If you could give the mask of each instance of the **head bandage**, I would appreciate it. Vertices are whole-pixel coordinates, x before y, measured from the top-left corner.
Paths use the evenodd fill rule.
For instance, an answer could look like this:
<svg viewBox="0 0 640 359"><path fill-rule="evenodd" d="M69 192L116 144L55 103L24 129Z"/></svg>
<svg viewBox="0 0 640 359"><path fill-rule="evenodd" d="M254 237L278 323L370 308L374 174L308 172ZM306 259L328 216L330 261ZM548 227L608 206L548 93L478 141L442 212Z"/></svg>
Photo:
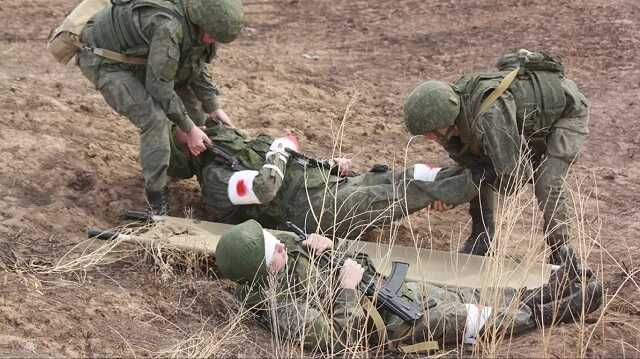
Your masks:
<svg viewBox="0 0 640 359"><path fill-rule="evenodd" d="M265 260L267 267L271 264L275 251L276 245L281 242L272 234L266 230L263 229L263 233L265 248Z"/></svg>

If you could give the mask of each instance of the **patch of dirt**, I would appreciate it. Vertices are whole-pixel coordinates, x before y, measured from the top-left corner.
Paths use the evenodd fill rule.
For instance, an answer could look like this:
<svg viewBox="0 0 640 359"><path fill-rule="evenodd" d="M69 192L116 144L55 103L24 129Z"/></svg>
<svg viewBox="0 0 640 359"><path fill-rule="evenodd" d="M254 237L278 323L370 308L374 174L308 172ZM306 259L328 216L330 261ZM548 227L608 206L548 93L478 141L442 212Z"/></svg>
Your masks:
<svg viewBox="0 0 640 359"><path fill-rule="evenodd" d="M299 134L305 152L328 158L342 118L347 120L340 150L363 170L376 163L403 164L408 136L401 122L403 98L417 84L429 78L453 81L463 72L491 68L499 54L514 48L543 49L561 57L571 77L592 101L590 135L580 162L574 167L574 178L584 179L583 190L594 193L584 203L585 218L599 226L601 248L592 251L589 264L602 276L608 297L614 299L600 324L586 324L587 332L577 335L575 326L560 325L547 343L534 333L512 340L511 355L575 356L579 341L589 337L589 356L639 356L640 292L631 280L620 291L620 262L637 269L640 231L640 124L637 113L640 109L640 4L635 0L548 1L530 0L509 4L495 0L409 0L265 1L247 1L247 26L239 40L222 48L211 70L224 96L222 105L238 126L253 134L265 131L276 136L288 128ZM7 269L11 260L55 262L83 239L87 227L109 228L121 224L120 213L127 208L144 208L136 129L127 120L116 115L73 65L59 66L46 52L43 45L48 33L75 4L75 0L4 0L0 6L0 168L0 271L2 286L0 300L0 356L119 356L148 355L168 347L202 327L214 333L227 318L229 284L219 280L198 280L184 275L167 282L159 280L150 267L125 262L104 266L74 278L60 275L36 276ZM412 230L440 249L449 249L449 233L468 227L465 207L441 214L423 212L412 216ZM171 183L174 216L191 210L196 218L207 218L194 180ZM407 152L409 162L451 163L437 146L415 138ZM252 343L239 346L234 354L252 356L268 353L270 342L264 331L249 323ZM398 233L407 239L411 232L405 224Z"/></svg>

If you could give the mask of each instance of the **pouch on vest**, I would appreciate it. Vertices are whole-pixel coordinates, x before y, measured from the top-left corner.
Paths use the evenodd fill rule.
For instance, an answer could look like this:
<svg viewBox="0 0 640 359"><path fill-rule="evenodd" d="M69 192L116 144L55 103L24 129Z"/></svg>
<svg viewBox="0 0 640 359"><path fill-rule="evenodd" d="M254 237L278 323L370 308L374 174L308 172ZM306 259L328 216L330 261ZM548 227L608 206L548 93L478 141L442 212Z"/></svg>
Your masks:
<svg viewBox="0 0 640 359"><path fill-rule="evenodd" d="M47 42L47 49L53 55L56 60L62 64L66 64L76 55L79 50L79 37L82 30L86 24L96 13L110 4L110 0L84 0L66 17L61 25L50 32Z"/></svg>
<svg viewBox="0 0 640 359"><path fill-rule="evenodd" d="M517 117L519 121L520 129L528 137L537 137L544 138L553 124L561 115L566 105L566 97L561 82L564 77L564 67L560 61L542 52L530 52L525 49L514 53L506 54L497 61L498 70L504 71L514 69L519 66L520 70L516 79L510 88L517 105Z"/></svg>

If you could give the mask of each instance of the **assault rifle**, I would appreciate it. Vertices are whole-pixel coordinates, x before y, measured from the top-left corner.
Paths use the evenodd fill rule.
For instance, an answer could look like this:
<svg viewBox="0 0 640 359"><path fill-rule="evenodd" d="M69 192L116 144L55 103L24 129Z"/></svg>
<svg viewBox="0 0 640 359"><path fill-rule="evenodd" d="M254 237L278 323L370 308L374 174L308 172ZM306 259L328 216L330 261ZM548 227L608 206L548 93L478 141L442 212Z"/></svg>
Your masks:
<svg viewBox="0 0 640 359"><path fill-rule="evenodd" d="M290 155L293 160L299 164L304 167L307 165L314 167L329 169L331 168L331 164L326 160L318 160L307 156L297 151L288 148L284 150Z"/></svg>
<svg viewBox="0 0 640 359"><path fill-rule="evenodd" d="M246 169L241 164L239 160L231 155L222 148L214 143L210 144L205 143L206 149L217 159L222 162L226 163L235 171L240 171Z"/></svg>
<svg viewBox="0 0 640 359"><path fill-rule="evenodd" d="M390 275L384 281L384 283L379 289L377 284L381 282L382 276L378 272L365 271L363 278L360 282L358 289L367 296L374 299L375 306L389 311L406 321L414 321L422 317L423 313L420 305L403 297L400 291L408 270L409 264L404 262L394 261ZM341 267L344 262L344 258L338 258L327 252L320 254L321 258L329 264L337 268ZM303 230L288 220L286 224L289 229L298 236L300 243L309 237Z"/></svg>

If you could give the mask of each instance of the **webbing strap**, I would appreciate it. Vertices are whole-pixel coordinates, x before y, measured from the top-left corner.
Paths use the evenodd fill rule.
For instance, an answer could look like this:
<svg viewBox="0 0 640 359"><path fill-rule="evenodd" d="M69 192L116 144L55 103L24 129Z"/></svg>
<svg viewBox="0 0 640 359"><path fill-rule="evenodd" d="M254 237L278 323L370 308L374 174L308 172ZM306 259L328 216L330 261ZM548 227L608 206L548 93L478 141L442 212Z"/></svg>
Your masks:
<svg viewBox="0 0 640 359"><path fill-rule="evenodd" d="M363 296L361 302L361 307L365 310L367 317L373 321L378 337L378 343L381 347L387 344L387 338L386 325L378 310L368 297ZM401 353L406 354L416 353L430 351L435 351L439 350L439 345L437 341L424 341L410 345L398 346L397 348Z"/></svg>
<svg viewBox="0 0 640 359"><path fill-rule="evenodd" d="M123 63L139 65L143 65L147 62L146 58L136 57L125 55L111 50L98 48L91 48L92 52L96 55L107 59Z"/></svg>
<svg viewBox="0 0 640 359"><path fill-rule="evenodd" d="M105 49L88 46L82 43L74 36L74 37L69 38L70 42L79 49L83 51L85 49L90 51L96 55L104 58L118 62L125 63L129 64L142 65L146 64L146 58L129 56L112 50Z"/></svg>
<svg viewBox="0 0 640 359"><path fill-rule="evenodd" d="M412 345L399 346L398 349L401 353L406 354L418 353L419 352L435 351L439 350L439 345L437 341L424 341L422 342L416 343Z"/></svg>
<svg viewBox="0 0 640 359"><path fill-rule="evenodd" d="M495 88L493 92L488 96L484 99L480 107L478 114L479 115L483 113L488 110L491 105L507 90L517 75L520 67L518 67L505 76L497 88Z"/></svg>
<svg viewBox="0 0 640 359"><path fill-rule="evenodd" d="M375 306L367 296L363 296L361 302L361 307L365 310L367 317L372 319L375 328L378 336L379 345L382 346L386 343L386 326L380 314Z"/></svg>

